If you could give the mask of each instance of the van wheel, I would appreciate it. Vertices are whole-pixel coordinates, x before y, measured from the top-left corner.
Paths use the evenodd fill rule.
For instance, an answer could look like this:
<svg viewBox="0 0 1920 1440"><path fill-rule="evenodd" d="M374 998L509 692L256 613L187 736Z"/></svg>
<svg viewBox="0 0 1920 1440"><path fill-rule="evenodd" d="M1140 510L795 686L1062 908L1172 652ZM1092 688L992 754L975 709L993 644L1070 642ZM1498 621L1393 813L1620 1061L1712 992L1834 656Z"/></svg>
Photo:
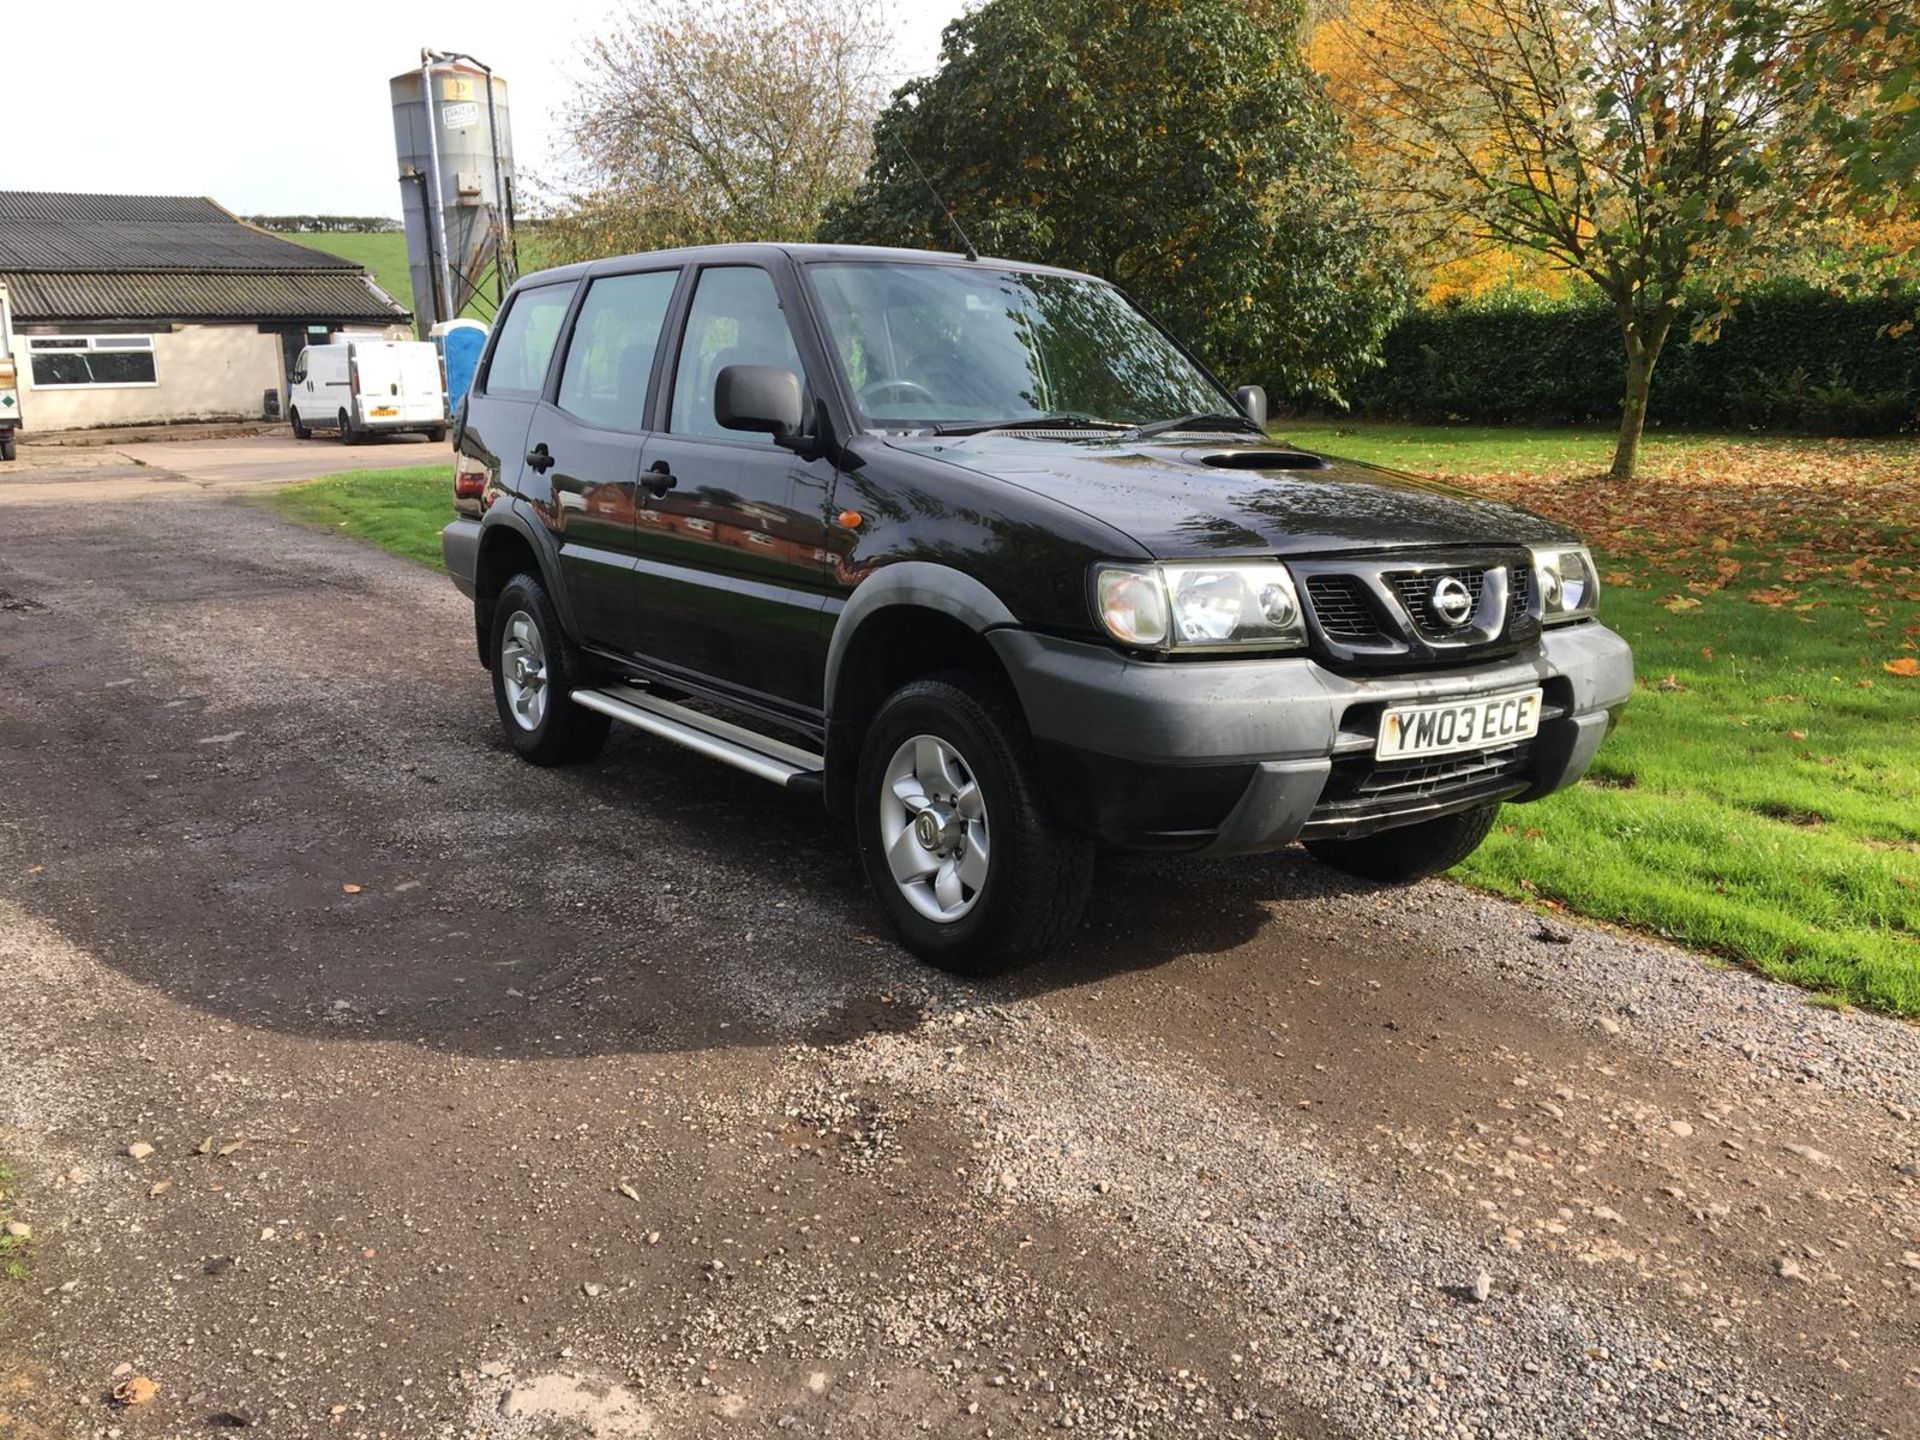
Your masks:
<svg viewBox="0 0 1920 1440"><path fill-rule="evenodd" d="M573 704L571 691L591 683L589 667L565 634L552 601L537 575L522 573L508 582L495 603L489 656L499 718L509 743L524 759L547 767L590 760L605 743L611 723L609 717Z"/></svg>
<svg viewBox="0 0 1920 1440"><path fill-rule="evenodd" d="M345 445L356 445L362 443L363 434L354 424L348 411L342 408L337 415L340 438Z"/></svg>
<svg viewBox="0 0 1920 1440"><path fill-rule="evenodd" d="M289 418L293 436L298 440L309 440L312 436L312 430L302 422L297 408L289 410Z"/></svg>
<svg viewBox="0 0 1920 1440"><path fill-rule="evenodd" d="M448 432L446 426L437 426L426 430L426 436L430 442L436 444L445 443L448 437Z"/></svg>
<svg viewBox="0 0 1920 1440"><path fill-rule="evenodd" d="M1307 850L1324 864L1363 878L1389 882L1408 882L1440 873L1465 860L1482 842L1493 826L1500 808L1498 803L1353 839L1322 839L1305 841Z"/></svg>
<svg viewBox="0 0 1920 1440"><path fill-rule="evenodd" d="M1093 846L1065 829L1050 813L1031 739L1013 702L979 674L955 673L912 682L885 701L866 733L855 782L856 825L861 859L871 886L909 950L943 969L970 976L991 975L1040 958L1061 944L1078 924L1091 880Z"/></svg>

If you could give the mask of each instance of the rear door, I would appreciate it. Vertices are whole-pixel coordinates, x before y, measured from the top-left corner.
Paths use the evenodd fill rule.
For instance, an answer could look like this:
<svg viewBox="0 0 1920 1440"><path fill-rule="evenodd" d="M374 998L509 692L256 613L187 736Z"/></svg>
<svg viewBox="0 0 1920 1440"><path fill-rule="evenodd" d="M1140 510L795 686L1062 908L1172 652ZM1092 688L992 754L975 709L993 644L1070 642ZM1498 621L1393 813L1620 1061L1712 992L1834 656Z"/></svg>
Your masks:
<svg viewBox="0 0 1920 1440"><path fill-rule="evenodd" d="M533 409L541 397L576 285L569 281L523 288L513 294L473 385L460 451L488 468L508 491L528 495L538 504L545 486L544 477L526 468L526 436Z"/></svg>
<svg viewBox="0 0 1920 1440"><path fill-rule="evenodd" d="M374 428L397 425L402 419L402 402L397 345L378 341L358 341L349 347L349 373L352 383L351 392L359 407L355 418L364 426Z"/></svg>
<svg viewBox="0 0 1920 1440"><path fill-rule="evenodd" d="M542 489L541 507L559 544L560 561L581 640L627 654L639 648L634 609L636 489L648 436L648 401L659 365L660 340L681 276L679 266L592 278L580 299L551 398L535 405L525 447L548 463L544 476L527 475L528 494Z"/></svg>
<svg viewBox="0 0 1920 1440"><path fill-rule="evenodd" d="M406 419L413 422L428 421L444 418L446 410L438 350L431 344L424 342L406 342L395 347L402 411Z"/></svg>

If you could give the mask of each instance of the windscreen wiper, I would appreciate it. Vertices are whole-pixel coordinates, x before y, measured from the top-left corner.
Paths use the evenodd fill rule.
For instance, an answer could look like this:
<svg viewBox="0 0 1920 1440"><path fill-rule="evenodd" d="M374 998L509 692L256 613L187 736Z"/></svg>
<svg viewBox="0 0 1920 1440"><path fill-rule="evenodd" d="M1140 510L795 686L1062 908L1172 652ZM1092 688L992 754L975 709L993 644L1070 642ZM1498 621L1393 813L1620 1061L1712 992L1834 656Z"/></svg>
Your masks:
<svg viewBox="0 0 1920 1440"><path fill-rule="evenodd" d="M1197 413L1137 426L1137 434L1142 437L1187 430L1238 430L1256 434L1263 433L1250 419L1239 413L1214 411Z"/></svg>
<svg viewBox="0 0 1920 1440"><path fill-rule="evenodd" d="M1056 414L988 422L953 424L938 424L933 427L934 433L946 435L969 435L1008 430L1061 430L1082 429L1092 431L1123 431L1135 428L1128 424L1081 415Z"/></svg>

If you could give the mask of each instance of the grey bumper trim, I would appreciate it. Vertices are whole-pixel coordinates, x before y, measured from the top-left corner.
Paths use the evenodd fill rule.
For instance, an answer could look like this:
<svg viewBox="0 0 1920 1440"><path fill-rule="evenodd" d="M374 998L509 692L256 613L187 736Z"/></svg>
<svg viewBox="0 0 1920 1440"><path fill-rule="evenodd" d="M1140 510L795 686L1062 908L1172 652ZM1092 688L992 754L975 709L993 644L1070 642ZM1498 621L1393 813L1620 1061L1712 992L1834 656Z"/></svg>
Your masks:
<svg viewBox="0 0 1920 1440"><path fill-rule="evenodd" d="M1226 817L1213 839L1199 853L1210 856L1247 854L1283 848L1301 831L1323 790L1331 769L1330 759L1262 762L1243 795Z"/></svg>
<svg viewBox="0 0 1920 1440"><path fill-rule="evenodd" d="M1034 733L1042 741L1132 764L1170 770L1252 765L1251 779L1211 834L1188 831L1205 855L1227 855L1277 849L1304 834L1328 838L1364 834L1503 799L1532 800L1573 783L1584 773L1632 687L1631 654L1623 639L1596 623L1548 631L1534 646L1504 661L1400 675L1342 675L1305 658L1169 663L1138 660L1113 649L1010 629L987 635L1012 680ZM1370 766L1380 712L1388 705L1495 694L1538 686L1547 691L1547 718L1525 755L1524 768L1407 788L1404 796L1348 793L1335 766ZM1103 805L1100 822L1118 836L1171 834L1143 798L1132 815Z"/></svg>
<svg viewBox="0 0 1920 1440"><path fill-rule="evenodd" d="M1601 625L1588 623L1548 631L1537 645L1505 661L1394 676L1340 675L1304 657L1166 662L1134 659L1111 647L1009 628L986 635L1011 679L1035 736L1125 760L1190 764L1325 758L1354 749L1362 737L1342 729L1348 713L1362 706L1450 699L1565 681L1567 715L1612 711L1628 699L1632 686L1631 654L1625 642Z"/></svg>
<svg viewBox="0 0 1920 1440"><path fill-rule="evenodd" d="M478 553L482 530L479 521L462 518L449 523L442 531L442 550L445 567L462 594L470 598L475 597Z"/></svg>

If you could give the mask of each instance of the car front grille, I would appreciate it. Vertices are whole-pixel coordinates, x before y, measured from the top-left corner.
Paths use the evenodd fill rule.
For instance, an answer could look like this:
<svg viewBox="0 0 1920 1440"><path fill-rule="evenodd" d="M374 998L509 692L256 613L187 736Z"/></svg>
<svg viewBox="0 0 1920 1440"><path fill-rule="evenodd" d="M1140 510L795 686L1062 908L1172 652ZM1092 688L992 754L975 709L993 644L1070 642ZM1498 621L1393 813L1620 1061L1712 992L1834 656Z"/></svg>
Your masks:
<svg viewBox="0 0 1920 1440"><path fill-rule="evenodd" d="M1527 623L1531 606L1533 573L1530 566L1516 566L1509 571L1509 616L1508 621L1510 628L1519 629Z"/></svg>
<svg viewBox="0 0 1920 1440"><path fill-rule="evenodd" d="M1419 668L1467 662L1514 650L1537 639L1540 622L1533 612L1534 592L1530 555L1517 547L1497 547L1289 562L1301 586L1316 649L1327 664L1360 668ZM1458 579L1473 603L1466 622L1448 625L1433 606L1434 586L1447 578ZM1494 589L1494 614L1481 609L1495 584L1505 589L1506 604L1500 608Z"/></svg>
<svg viewBox="0 0 1920 1440"><path fill-rule="evenodd" d="M1495 750L1460 755L1391 762L1366 761L1356 766L1350 787L1353 798L1391 797L1408 800L1430 799L1461 787L1525 772L1531 749L1530 741Z"/></svg>
<svg viewBox="0 0 1920 1440"><path fill-rule="evenodd" d="M1373 827L1445 813L1513 795L1531 784L1533 740L1494 750L1434 758L1381 762L1368 755L1348 757L1335 761L1328 782L1302 834L1351 833L1356 822L1374 821Z"/></svg>
<svg viewBox="0 0 1920 1440"><path fill-rule="evenodd" d="M1363 584L1356 577L1344 575L1315 575L1305 582L1309 600L1322 629L1327 635L1346 641L1367 642L1385 639L1385 634Z"/></svg>
<svg viewBox="0 0 1920 1440"><path fill-rule="evenodd" d="M1389 577L1394 591L1421 634L1430 639L1446 640L1452 637L1456 628L1440 618L1433 607L1432 592L1434 585L1443 578L1457 578L1466 586L1476 611L1483 594L1487 571L1481 568L1425 571L1419 574L1399 574Z"/></svg>

